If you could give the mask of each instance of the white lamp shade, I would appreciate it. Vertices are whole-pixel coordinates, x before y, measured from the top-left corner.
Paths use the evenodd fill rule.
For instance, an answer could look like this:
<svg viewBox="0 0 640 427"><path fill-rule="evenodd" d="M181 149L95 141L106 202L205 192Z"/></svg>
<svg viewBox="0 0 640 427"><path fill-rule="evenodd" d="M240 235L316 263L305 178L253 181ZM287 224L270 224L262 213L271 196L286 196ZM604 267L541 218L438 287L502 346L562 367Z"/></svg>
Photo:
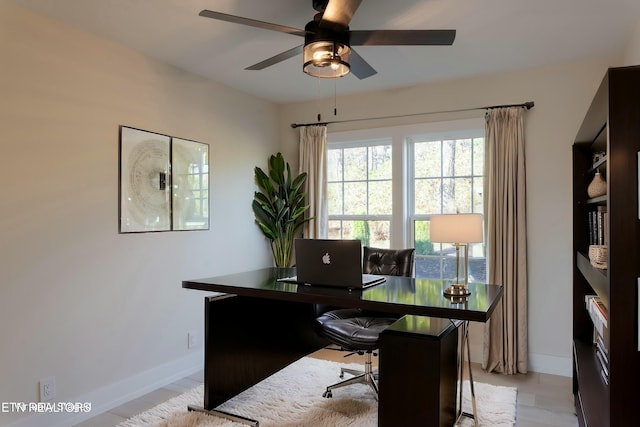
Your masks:
<svg viewBox="0 0 640 427"><path fill-rule="evenodd" d="M482 214L441 214L439 215L431 215L430 220L430 241L434 243L479 243L483 241Z"/></svg>

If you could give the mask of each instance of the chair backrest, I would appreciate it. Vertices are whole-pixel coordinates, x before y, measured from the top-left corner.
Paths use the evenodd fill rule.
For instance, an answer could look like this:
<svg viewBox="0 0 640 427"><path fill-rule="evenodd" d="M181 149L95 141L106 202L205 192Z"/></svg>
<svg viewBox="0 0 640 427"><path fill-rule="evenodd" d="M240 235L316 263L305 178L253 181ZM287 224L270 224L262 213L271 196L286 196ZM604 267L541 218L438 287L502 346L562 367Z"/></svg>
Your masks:
<svg viewBox="0 0 640 427"><path fill-rule="evenodd" d="M412 277L414 270L415 248L401 249L386 249L374 248L365 246L363 249L363 273Z"/></svg>

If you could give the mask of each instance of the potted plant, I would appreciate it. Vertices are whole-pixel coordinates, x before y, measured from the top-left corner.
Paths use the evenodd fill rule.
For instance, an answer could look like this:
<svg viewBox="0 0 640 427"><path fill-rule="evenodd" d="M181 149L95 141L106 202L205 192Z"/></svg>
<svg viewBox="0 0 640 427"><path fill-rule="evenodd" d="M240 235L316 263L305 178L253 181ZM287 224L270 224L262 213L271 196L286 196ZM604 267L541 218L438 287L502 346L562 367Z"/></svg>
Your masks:
<svg viewBox="0 0 640 427"><path fill-rule="evenodd" d="M283 154L279 153L270 156L268 166L268 175L259 167L255 167L255 180L260 191L255 192L252 206L255 216L255 221L264 235L270 242L275 265L279 267L291 267L293 243L296 233L303 223L310 221L313 218L304 218L304 214L310 206L304 204L306 194L302 189L307 177L307 173L302 173L292 179L289 163L284 161Z"/></svg>

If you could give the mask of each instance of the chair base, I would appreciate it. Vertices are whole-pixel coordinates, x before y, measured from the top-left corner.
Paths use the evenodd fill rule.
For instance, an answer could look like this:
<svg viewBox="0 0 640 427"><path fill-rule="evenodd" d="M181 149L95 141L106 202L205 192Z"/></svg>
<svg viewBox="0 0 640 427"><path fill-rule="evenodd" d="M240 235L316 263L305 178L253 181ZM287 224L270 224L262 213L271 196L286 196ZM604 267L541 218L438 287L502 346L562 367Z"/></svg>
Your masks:
<svg viewBox="0 0 640 427"><path fill-rule="evenodd" d="M372 352L368 350L365 354L365 372L346 368L341 368L340 378L344 378L344 374L345 372L351 375L355 375L355 376L332 385L328 386L322 397L329 398L333 397L332 390L353 384L359 383L368 384L374 392L376 399L378 399L378 384L377 373L372 370Z"/></svg>

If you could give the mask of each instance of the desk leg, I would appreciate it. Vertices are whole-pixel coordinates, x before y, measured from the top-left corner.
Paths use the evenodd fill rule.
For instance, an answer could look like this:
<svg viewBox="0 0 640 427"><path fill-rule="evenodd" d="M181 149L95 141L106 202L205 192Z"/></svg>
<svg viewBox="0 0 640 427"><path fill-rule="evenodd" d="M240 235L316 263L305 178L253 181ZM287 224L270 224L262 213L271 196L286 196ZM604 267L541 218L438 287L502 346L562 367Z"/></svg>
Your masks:
<svg viewBox="0 0 640 427"><path fill-rule="evenodd" d="M478 427L478 422L474 384L471 366L471 359L468 332L469 334L469 321L462 321L460 328L461 335L460 344L459 373L458 371L459 383L459 392L458 407L456 419L456 423L460 422L461 417L467 417L473 419L475 427ZM467 370L468 369L470 389L472 408L472 413L467 413L462 410L464 376L465 358L465 349L466 351Z"/></svg>
<svg viewBox="0 0 640 427"><path fill-rule="evenodd" d="M204 404L202 410L216 412L222 416L229 415L235 417L234 420L257 426L257 421L216 410L218 406L297 360L327 345L327 341L319 337L315 331L315 312L312 304L255 298L232 295L219 295L205 298L204 364Z"/></svg>
<svg viewBox="0 0 640 427"><path fill-rule="evenodd" d="M202 412L207 414L216 416L235 422L251 426L252 427L259 427L259 421L255 420L235 414L215 409L208 410L201 407L188 405L188 411L198 412Z"/></svg>

